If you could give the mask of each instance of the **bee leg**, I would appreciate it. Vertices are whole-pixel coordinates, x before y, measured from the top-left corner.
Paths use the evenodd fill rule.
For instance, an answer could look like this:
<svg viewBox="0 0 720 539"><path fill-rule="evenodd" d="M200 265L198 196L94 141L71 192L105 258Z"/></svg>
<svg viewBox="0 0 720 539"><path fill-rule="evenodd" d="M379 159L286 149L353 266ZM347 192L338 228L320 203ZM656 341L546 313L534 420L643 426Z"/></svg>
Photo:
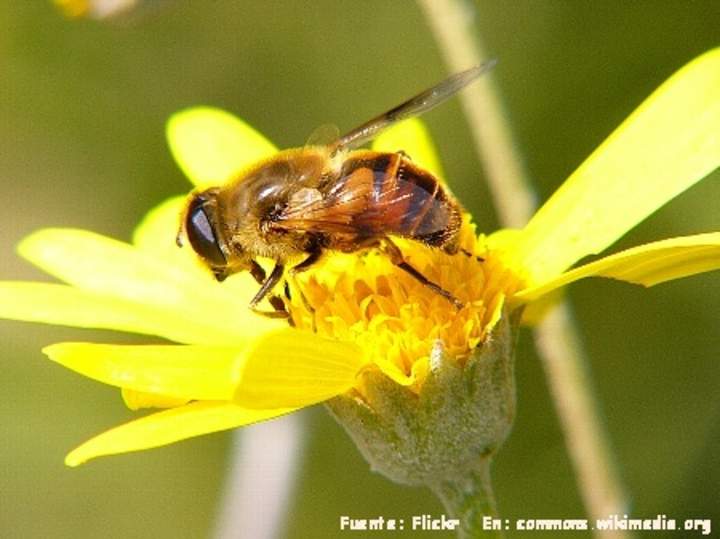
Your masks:
<svg viewBox="0 0 720 539"><path fill-rule="evenodd" d="M293 284L299 293L301 299L306 310L311 314L312 320L312 331L317 332L315 313L314 307L312 306L303 292L297 280L297 275L307 270L318 261L322 253L323 252L319 249L310 253L307 258L289 270L290 275L293 280Z"/></svg>
<svg viewBox="0 0 720 539"><path fill-rule="evenodd" d="M275 310L277 312L285 314L275 315L273 312L273 317L289 317L289 314L286 309L285 304L281 297L277 296L272 296L268 298L268 300ZM251 274L258 284L264 284L266 277L265 270L255 261L251 259L250 266L250 272ZM252 310L259 312L256 308Z"/></svg>
<svg viewBox="0 0 720 539"><path fill-rule="evenodd" d="M278 300L282 306L282 310L288 312L288 322L291 327L296 327L294 320L286 308L286 302L292 301L291 293L288 281L285 280L283 288L283 293L284 299L278 296L271 298L271 304L273 300ZM280 308L276 310L281 310Z"/></svg>
<svg viewBox="0 0 720 539"><path fill-rule="evenodd" d="M288 282L286 281L284 284L284 295L287 300L290 301L292 300L292 297Z"/></svg>
<svg viewBox="0 0 720 539"><path fill-rule="evenodd" d="M381 249L389 256L392 263L409 274L421 283L448 300L458 309L464 308L464 304L449 292L428 279L420 272L405 261L401 251L389 238L384 238Z"/></svg>
<svg viewBox="0 0 720 539"><path fill-rule="evenodd" d="M259 290L250 302L249 306L252 311L258 314L272 318L288 318L289 314L285 309L283 304L282 309L278 309L279 305L274 300L282 300L274 296L269 299L270 303L277 309L274 311L265 311L257 308L257 305L268 295L281 279L285 267L277 263L270 275L262 284Z"/></svg>
<svg viewBox="0 0 720 539"><path fill-rule="evenodd" d="M472 258L476 258L474 259L478 262L484 262L485 258L475 255L469 251L465 249L462 248L458 250L460 252L466 256Z"/></svg>
<svg viewBox="0 0 720 539"><path fill-rule="evenodd" d="M286 309L284 301L281 297L276 295L268 296L268 301L275 310L275 311L284 313L289 314Z"/></svg>
<svg viewBox="0 0 720 539"><path fill-rule="evenodd" d="M250 265L250 273L257 283L262 285L266 279L266 275L265 271L255 260L251 260Z"/></svg>

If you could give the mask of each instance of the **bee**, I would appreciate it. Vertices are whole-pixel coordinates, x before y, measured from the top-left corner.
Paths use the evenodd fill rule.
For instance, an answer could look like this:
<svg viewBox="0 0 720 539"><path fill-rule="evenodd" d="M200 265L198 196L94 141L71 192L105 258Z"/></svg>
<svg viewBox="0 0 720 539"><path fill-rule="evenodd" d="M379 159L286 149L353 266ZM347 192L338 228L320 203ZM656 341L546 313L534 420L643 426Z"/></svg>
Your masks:
<svg viewBox="0 0 720 539"><path fill-rule="evenodd" d="M351 253L376 247L388 255L391 262L459 308L464 306L455 296L427 278L407 262L390 237L406 238L439 249L451 255L463 251L458 244L462 216L461 206L433 174L417 165L404 152L390 153L357 149L394 123L423 113L447 99L491 68L494 62L488 62L454 75L328 144L285 150L252 166L230 182L191 194L182 215L178 243L182 245L184 236L205 265L210 268L218 281L240 271L249 271L261 287L248 306L258 313L274 317L288 317L282 299L271 294L288 267L291 278L309 269L328 251ZM258 256L275 260L275 265L268 276L257 261ZM259 310L258 305L267 296L275 311ZM310 312L314 311L301 292L303 301Z"/></svg>

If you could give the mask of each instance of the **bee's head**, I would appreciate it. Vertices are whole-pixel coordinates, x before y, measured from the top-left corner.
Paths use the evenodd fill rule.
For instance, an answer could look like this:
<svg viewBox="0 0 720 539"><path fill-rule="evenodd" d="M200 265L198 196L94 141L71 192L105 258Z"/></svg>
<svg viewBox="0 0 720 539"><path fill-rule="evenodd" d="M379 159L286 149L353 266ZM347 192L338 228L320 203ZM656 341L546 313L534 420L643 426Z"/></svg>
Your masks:
<svg viewBox="0 0 720 539"><path fill-rule="evenodd" d="M182 218L181 227L177 237L177 246L183 246L183 232L195 252L212 271L218 281L222 281L229 275L228 266L228 250L218 217L217 189L213 188L192 195L187 204L185 212Z"/></svg>

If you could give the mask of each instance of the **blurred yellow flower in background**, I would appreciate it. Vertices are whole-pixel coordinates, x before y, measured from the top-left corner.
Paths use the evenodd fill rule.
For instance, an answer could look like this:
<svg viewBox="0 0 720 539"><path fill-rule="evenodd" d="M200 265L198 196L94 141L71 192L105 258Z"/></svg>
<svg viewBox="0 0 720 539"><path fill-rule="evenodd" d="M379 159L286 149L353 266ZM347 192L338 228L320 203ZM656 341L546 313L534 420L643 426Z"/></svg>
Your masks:
<svg viewBox="0 0 720 539"><path fill-rule="evenodd" d="M65 462L73 466L98 456L155 447L189 437L269 419L349 392L361 399L367 390L362 373L379 371L397 384L419 393L433 366L431 359L435 345L460 366L491 338L502 316L537 302L566 284L588 276L608 277L648 286L720 267L720 232L674 238L640 246L567 270L582 258L602 252L636 224L720 166L720 48L691 61L661 86L572 174L523 229L478 236L467 217L463 227L462 246L485 260L450 255L410 241L398 242L410 264L465 303L461 309L408 276L375 251L354 255L333 254L298 280L316 311L317 332L311 331L311 316L294 294L288 305L294 325L257 316L246 307L258 286L248 274L234 275L221 284L199 266L190 249L178 249L174 242L184 197L173 198L152 210L136 230L130 244L81 230L49 229L30 234L19 246L21 256L67 284L0 282L0 317L82 327L105 328L157 336L179 344L128 346L85 343L59 343L43 350L55 361L96 380L119 387L129 408L165 408L96 436L70 453ZM243 168L276 152L275 147L241 120L215 108L193 108L174 115L168 125L169 146L182 169L196 186L217 185L235 177ZM412 120L393 127L373 141L374 150L407 152L416 162L443 177L428 135L418 120Z"/></svg>
<svg viewBox="0 0 720 539"><path fill-rule="evenodd" d="M104 19L126 13L135 8L140 4L140 0L51 0L63 14L70 18L77 18L86 17L96 19Z"/></svg>

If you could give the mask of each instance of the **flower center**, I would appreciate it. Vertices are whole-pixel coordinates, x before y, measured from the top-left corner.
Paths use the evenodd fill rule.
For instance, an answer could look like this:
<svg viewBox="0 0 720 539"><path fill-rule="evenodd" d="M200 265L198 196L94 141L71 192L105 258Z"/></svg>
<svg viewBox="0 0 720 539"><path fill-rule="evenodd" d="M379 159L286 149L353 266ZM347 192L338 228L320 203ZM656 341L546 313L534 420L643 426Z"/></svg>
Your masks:
<svg viewBox="0 0 720 539"><path fill-rule="evenodd" d="M447 299L391 262L386 255L374 249L356 254L332 254L319 263L316 270L298 275L298 283L314 313L309 312L298 293L293 293L288 306L295 327L311 330L314 321L318 334L358 343L369 359L396 381L419 390L429 369L430 354L435 344L440 341L446 354L462 364L474 348L484 342L500 316L506 296L517 287L518 281L485 246L484 238L477 238L472 224L466 219L461 232L461 248L467 252L450 255L415 241L392 240L400 247L407 262L429 280L449 292L464 304L460 310Z"/></svg>

